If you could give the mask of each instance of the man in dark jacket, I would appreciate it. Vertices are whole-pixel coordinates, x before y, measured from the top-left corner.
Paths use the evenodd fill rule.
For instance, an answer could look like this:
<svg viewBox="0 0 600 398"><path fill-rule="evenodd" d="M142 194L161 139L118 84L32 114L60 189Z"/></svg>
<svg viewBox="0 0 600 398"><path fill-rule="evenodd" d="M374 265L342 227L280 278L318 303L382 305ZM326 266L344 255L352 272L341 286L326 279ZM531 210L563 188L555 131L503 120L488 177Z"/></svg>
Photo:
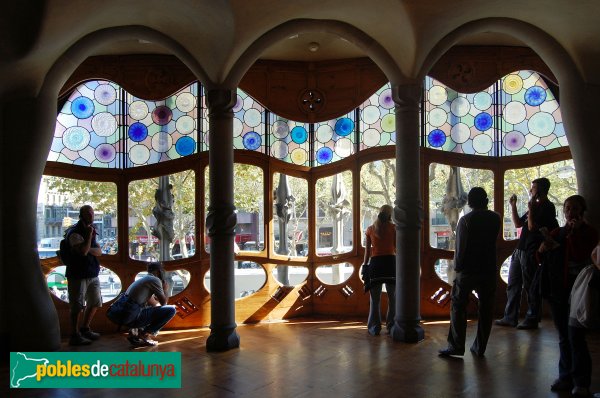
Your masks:
<svg viewBox="0 0 600 398"><path fill-rule="evenodd" d="M496 264L496 243L501 230L501 219L499 214L487 209L488 200L486 191L480 187L475 187L468 193L468 205L472 208L471 212L465 215L459 220L456 231L456 247L454 260L456 275L452 289L451 324L448 336L448 347L439 351L440 356L463 355L465 350L467 319L466 310L470 295L473 290L477 292L479 303L479 315L477 336L470 350L479 357L484 355L492 326L497 269Z"/></svg>
<svg viewBox="0 0 600 398"><path fill-rule="evenodd" d="M507 289L507 302L503 318L496 320L495 325L515 327L519 329L537 329L541 318L541 304L542 300L539 279L535 279L538 266L535 256L536 251L544 239L540 229L544 227L551 231L559 227L556 217L556 208L548 199L548 194L550 187L550 181L546 178L539 178L532 181L530 191L531 198L528 204L528 211L519 217L516 206L517 200L516 195L512 195L509 200L512 219L516 228L521 228L520 237L516 248L512 255L509 269ZM526 291L528 307L525 319L517 325L523 289Z"/></svg>
<svg viewBox="0 0 600 398"><path fill-rule="evenodd" d="M94 210L90 205L85 205L80 208L78 224L68 229L65 236L70 248L69 260L66 266L66 275L68 282L68 295L70 308L71 330L70 345L86 345L99 338L99 334L91 331L90 324L97 310L102 304L100 284L98 276L100 269L98 257L102 254L101 249L96 241L96 231L94 227ZM82 324L80 328L80 314L85 307Z"/></svg>

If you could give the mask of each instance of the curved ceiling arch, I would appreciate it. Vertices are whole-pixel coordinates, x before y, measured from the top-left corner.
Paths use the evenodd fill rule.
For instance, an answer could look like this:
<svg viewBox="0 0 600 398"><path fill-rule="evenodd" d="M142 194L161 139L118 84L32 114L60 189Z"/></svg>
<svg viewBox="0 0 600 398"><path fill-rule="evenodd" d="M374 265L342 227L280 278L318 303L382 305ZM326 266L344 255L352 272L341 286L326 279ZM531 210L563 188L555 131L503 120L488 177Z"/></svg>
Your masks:
<svg viewBox="0 0 600 398"><path fill-rule="evenodd" d="M265 50L277 42L299 33L314 31L325 32L336 35L352 43L364 52L383 72L392 84L403 84L414 82L405 76L388 52L378 42L361 30L344 22L329 20L295 19L282 24L265 33L251 44L235 62L229 73L223 79L223 86L230 89L236 88L244 75Z"/></svg>
<svg viewBox="0 0 600 398"><path fill-rule="evenodd" d="M485 32L493 32L505 34L521 41L539 55L541 59L545 62L556 77L559 85L563 83L580 85L583 81L580 72L568 53L555 39L537 27L528 23L508 18L485 18L463 24L448 34L439 41L424 58L421 62L417 61L420 65L418 77L423 78L432 69L434 64L453 46L462 39L473 35Z"/></svg>
<svg viewBox="0 0 600 398"><path fill-rule="evenodd" d="M180 44L165 34L144 26L122 26L120 27L106 28L88 34L74 44L54 62L45 77L40 93L42 97L48 98L57 97L61 88L80 64L89 56L93 54L95 49L111 41L126 40L148 40L169 50L187 66L193 74L209 88L214 85L200 63Z"/></svg>

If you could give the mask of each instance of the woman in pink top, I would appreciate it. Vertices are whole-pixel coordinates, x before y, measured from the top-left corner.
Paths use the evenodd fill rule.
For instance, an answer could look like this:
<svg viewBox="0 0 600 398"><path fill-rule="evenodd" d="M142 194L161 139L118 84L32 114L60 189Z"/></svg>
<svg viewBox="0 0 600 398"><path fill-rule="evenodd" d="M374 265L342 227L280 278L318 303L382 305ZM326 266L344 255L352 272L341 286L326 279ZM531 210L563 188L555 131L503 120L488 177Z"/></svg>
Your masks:
<svg viewBox="0 0 600 398"><path fill-rule="evenodd" d="M374 224L367 228L366 237L365 254L363 268L363 278L365 282L365 291L370 291L370 308L368 320L368 332L372 335L379 335L381 330L381 316L380 301L382 289L382 284L385 284L388 297L388 308L386 318L386 324L388 335L394 323L395 309L395 263L396 233L395 226L391 220L393 209L390 205L383 205Z"/></svg>

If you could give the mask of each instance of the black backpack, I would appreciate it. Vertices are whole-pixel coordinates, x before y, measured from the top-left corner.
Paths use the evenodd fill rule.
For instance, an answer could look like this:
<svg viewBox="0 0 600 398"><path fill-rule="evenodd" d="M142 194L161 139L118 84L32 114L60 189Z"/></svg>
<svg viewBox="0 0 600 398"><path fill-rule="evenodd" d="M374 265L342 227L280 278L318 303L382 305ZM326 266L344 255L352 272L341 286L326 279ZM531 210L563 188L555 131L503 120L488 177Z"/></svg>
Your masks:
<svg viewBox="0 0 600 398"><path fill-rule="evenodd" d="M69 237L73 229L74 228L70 228L66 230L63 240L60 241L59 248L56 253L59 258L63 264L67 266L72 264L73 255L69 241Z"/></svg>

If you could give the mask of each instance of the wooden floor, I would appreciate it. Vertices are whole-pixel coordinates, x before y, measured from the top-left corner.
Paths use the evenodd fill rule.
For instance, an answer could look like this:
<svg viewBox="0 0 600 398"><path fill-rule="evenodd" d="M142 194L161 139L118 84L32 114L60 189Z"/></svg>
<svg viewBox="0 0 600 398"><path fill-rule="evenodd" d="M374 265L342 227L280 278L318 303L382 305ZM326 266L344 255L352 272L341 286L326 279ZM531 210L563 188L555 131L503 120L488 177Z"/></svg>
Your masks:
<svg viewBox="0 0 600 398"><path fill-rule="evenodd" d="M426 339L417 345L394 342L387 334L375 337L367 335L365 321L319 319L302 319L287 322L239 325L237 331L241 338L241 348L221 353L207 353L204 346L210 329L200 329L163 332L158 338L161 345L141 350L178 351L182 353L182 388L177 390L139 389L5 390L0 396L21 397L227 397L233 396L256 397L524 397L569 397L568 393L557 394L550 391L549 386L557 374L557 335L550 320L544 320L539 330L527 331L494 326L485 359L474 357L468 350L463 359L445 359L437 356L437 350L445 347L448 321L424 322ZM126 351L131 349L123 334L105 335L91 346L74 349L81 351ZM588 335L588 341L596 368L592 381L592 391L600 391L600 334ZM472 341L475 331L475 322L469 322L468 345ZM8 369L4 366L0 369L4 379L3 386L8 386ZM64 342L61 348L65 351L75 351Z"/></svg>

